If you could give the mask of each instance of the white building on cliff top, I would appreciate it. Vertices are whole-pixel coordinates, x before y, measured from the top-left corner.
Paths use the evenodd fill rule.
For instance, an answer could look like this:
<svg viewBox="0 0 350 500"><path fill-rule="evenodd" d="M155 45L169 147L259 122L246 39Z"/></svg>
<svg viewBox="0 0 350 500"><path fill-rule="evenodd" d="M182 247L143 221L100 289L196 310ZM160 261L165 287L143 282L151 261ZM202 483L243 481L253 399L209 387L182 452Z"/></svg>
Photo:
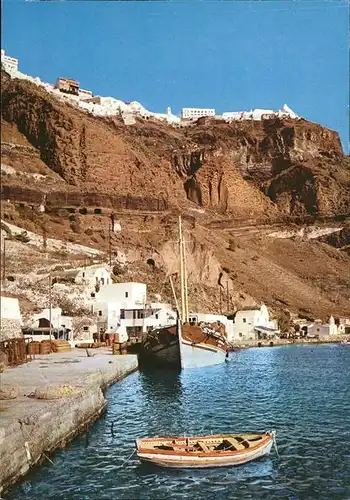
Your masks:
<svg viewBox="0 0 350 500"><path fill-rule="evenodd" d="M1 51L1 62L6 72L10 73L10 74L14 73L18 71L18 59L11 57L10 57L6 55L4 50L2 48Z"/></svg>
<svg viewBox="0 0 350 500"><path fill-rule="evenodd" d="M198 118L206 116L215 116L215 109L201 108L182 108L181 114L181 118L184 119L194 118Z"/></svg>
<svg viewBox="0 0 350 500"><path fill-rule="evenodd" d="M128 103L111 97L93 96L91 91L79 88L79 83L75 88L74 92L68 88L70 93L62 92L53 85L43 82L37 77L33 77L20 72L18 69L18 59L13 58L6 55L3 49L1 51L1 61L5 69L11 77L29 80L62 100L71 102L75 106L79 107L95 116L115 116L121 113L131 115L145 119L151 118L169 123L174 125L181 123L181 120L197 119L201 117L215 117L215 109L211 108L182 108L181 114L181 118L173 114L168 106L166 113L158 113L147 110L142 104L137 101L133 101ZM229 122L236 120L261 120L265 118L278 117L300 118L285 103L280 110L255 109L248 111L241 111L225 112L221 115L223 119ZM136 123L129 118L125 123L130 124Z"/></svg>
<svg viewBox="0 0 350 500"><path fill-rule="evenodd" d="M248 111L242 111L224 112L221 117L227 121L243 120L247 120L262 121L260 120L276 117L281 117L279 118L288 117L293 119L300 118L297 114L289 108L287 104L284 104L281 109L277 110L261 109L255 109Z"/></svg>

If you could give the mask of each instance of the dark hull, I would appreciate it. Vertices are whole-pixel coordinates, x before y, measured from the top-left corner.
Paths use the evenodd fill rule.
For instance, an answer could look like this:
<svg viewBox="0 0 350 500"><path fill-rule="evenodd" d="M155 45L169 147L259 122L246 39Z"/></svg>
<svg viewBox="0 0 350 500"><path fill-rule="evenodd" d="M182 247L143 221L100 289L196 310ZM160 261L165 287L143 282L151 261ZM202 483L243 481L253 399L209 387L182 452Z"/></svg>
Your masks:
<svg viewBox="0 0 350 500"><path fill-rule="evenodd" d="M138 355L139 363L140 367L154 367L180 369L181 367L180 358L180 354L178 338L175 338L173 341L166 344L163 344L152 346L143 345Z"/></svg>
<svg viewBox="0 0 350 500"><path fill-rule="evenodd" d="M181 369L192 368L216 365L224 362L226 358L227 352L226 346L221 340L201 331L199 327L194 327L187 324L160 328L151 332L145 340L139 353L139 363L140 367L161 367Z"/></svg>

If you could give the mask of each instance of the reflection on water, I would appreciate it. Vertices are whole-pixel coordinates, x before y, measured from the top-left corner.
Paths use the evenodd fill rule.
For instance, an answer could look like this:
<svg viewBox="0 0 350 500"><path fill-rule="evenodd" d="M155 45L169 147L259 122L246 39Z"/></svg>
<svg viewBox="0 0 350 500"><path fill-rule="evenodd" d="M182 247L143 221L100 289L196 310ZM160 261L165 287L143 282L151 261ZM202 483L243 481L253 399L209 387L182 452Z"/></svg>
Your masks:
<svg viewBox="0 0 350 500"><path fill-rule="evenodd" d="M135 373L108 390L109 407L105 416L90 429L88 444L84 436L77 439L66 449L58 452L53 457L54 465L48 464L30 474L24 483L11 489L7 497L18 500L44 498L77 500L122 499L239 499L243 498L258 499L280 498L289 499L350 499L350 437L349 426L350 404L350 348L332 345L315 347L305 346L252 349L231 354L229 363L217 366L183 372L163 371ZM168 470L140 463L133 453L135 438L151 435L182 435L250 430L264 431L276 428L280 459L274 451L269 457L237 467L205 470ZM110 431L114 421L114 439Z"/></svg>

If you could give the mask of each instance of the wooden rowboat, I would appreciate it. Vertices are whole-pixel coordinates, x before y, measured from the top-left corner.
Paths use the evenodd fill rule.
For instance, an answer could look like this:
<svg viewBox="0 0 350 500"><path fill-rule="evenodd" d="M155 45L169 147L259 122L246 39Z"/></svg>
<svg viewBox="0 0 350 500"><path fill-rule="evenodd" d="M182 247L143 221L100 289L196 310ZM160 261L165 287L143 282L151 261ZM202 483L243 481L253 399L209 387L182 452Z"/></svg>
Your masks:
<svg viewBox="0 0 350 500"><path fill-rule="evenodd" d="M161 437L147 438L136 440L136 452L141 461L145 462L149 462L162 467L183 468L195 468L218 467L233 466L242 464L269 454L275 441L275 431L263 433L250 433L223 435L216 435L192 437Z"/></svg>

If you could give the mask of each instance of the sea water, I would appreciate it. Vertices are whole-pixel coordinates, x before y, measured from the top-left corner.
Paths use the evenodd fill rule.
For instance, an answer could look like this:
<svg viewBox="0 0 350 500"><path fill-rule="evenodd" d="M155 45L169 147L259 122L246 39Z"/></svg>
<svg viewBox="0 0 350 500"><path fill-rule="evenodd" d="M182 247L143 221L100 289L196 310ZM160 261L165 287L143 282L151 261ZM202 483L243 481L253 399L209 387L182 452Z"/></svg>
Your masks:
<svg viewBox="0 0 350 500"><path fill-rule="evenodd" d="M229 362L218 366L188 370L181 373L174 371L137 372L107 390L108 412L88 430L88 434L79 437L66 448L52 455L53 464L47 462L30 473L22 483L11 488L4 498L20 500L55 499L75 500L154 499L350 499L350 346L332 345L312 346L308 345L250 349L230 354ZM134 453L134 439L147 436L208 434L247 431L276 430L279 457L274 449L270 456L237 467L195 470L171 470L140 463Z"/></svg>

